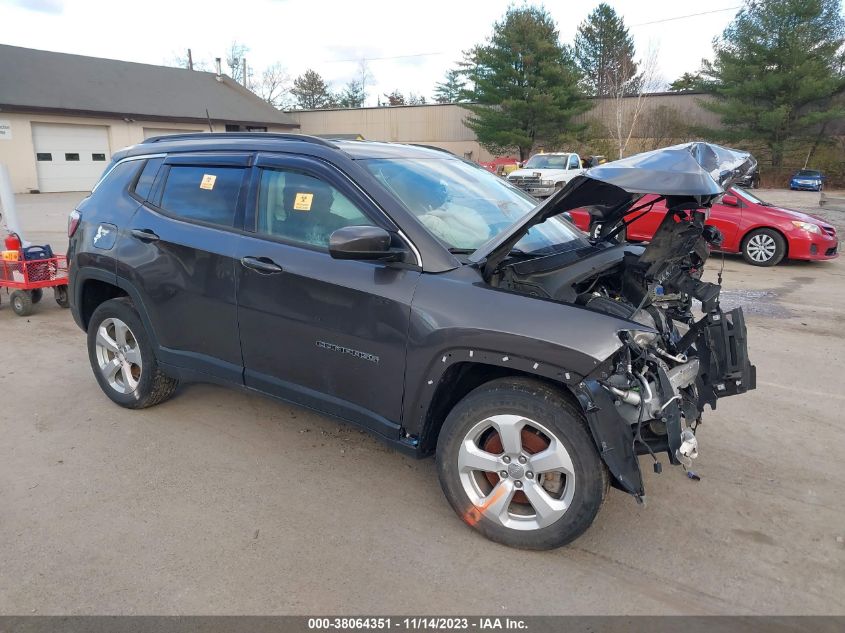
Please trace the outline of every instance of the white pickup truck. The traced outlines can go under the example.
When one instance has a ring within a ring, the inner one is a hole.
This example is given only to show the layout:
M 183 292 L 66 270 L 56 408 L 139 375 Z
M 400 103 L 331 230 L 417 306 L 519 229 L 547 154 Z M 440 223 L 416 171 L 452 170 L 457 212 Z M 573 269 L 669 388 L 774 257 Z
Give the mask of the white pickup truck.
M 535 197 L 547 197 L 551 195 L 575 176 L 584 173 L 580 156 L 574 153 L 556 153 L 548 153 L 536 154 L 528 159 L 523 167 L 510 173 L 507 178 L 510 183 Z

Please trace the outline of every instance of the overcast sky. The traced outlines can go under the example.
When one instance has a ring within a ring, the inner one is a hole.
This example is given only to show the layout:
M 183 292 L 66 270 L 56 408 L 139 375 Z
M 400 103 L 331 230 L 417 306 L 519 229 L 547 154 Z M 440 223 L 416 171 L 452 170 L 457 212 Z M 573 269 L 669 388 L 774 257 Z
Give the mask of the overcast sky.
M 493 24 L 513 2 L 506 0 L 337 0 L 240 0 L 234 3 L 185 0 L 145 0 L 139 2 L 68 0 L 0 0 L 0 43 L 153 64 L 167 64 L 191 47 L 195 61 L 223 57 L 233 39 L 248 45 L 247 62 L 255 70 L 279 60 L 293 77 L 312 67 L 337 89 L 356 74 L 357 60 L 367 57 L 375 82 L 369 90 L 368 105 L 376 105 L 376 95 L 396 89 L 431 97 L 434 86 L 467 48 L 488 38 Z M 733 17 L 742 0 L 652 2 L 641 0 L 608 0 L 629 26 L 640 55 L 657 46 L 660 74 L 668 83 L 684 72 L 698 69 L 701 58 L 711 55 L 713 38 L 721 33 Z M 563 43 L 572 43 L 577 26 L 600 0 L 557 0 L 544 3 L 557 22 Z

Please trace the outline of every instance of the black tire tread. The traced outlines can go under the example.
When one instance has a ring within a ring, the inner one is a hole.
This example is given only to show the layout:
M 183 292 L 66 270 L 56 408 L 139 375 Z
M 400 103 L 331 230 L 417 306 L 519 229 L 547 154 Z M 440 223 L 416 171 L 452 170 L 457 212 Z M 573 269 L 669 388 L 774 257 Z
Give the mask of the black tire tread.
M 165 401 L 173 395 L 179 384 L 178 380 L 169 376 L 161 370 L 150 347 L 149 355 L 151 359 L 145 360 L 143 371 L 149 372 L 149 388 L 139 397 L 128 401 L 115 398 L 113 394 L 105 388 L 106 394 L 119 405 L 131 409 L 142 409 L 152 407 Z M 101 313 L 118 305 L 130 310 L 138 324 L 132 329 L 137 341 L 139 335 L 148 336 L 146 331 L 131 300 L 126 296 L 109 300 L 98 306 L 91 318 L 89 326 L 89 331 L 98 327 L 101 320 Z M 139 341 L 139 345 L 149 346 L 149 341 Z

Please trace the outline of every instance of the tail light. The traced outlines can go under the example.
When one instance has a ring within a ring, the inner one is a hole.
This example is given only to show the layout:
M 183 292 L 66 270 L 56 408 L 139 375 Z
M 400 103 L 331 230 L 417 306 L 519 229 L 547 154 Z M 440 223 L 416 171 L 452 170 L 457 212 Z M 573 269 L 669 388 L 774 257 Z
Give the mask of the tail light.
M 78 210 L 74 210 L 69 214 L 68 221 L 68 226 L 67 230 L 68 238 L 73 237 L 79 225 L 81 219 L 81 215 Z

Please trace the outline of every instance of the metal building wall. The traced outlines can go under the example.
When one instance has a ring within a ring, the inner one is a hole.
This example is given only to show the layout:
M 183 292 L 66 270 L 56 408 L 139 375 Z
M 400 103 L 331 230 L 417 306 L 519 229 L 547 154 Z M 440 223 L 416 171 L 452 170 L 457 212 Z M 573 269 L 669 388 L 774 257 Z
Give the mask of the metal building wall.
M 469 112 L 457 104 L 429 104 L 431 105 L 378 107 L 350 109 L 294 110 L 288 113 L 301 125 L 300 132 L 307 134 L 327 135 L 334 134 L 359 134 L 368 140 L 403 142 L 436 145 L 462 156 L 471 151 L 470 159 L 484 161 L 493 156 L 479 145 L 473 132 L 463 124 Z M 718 117 L 701 107 L 699 102 L 703 95 L 684 93 L 662 93 L 645 96 L 639 120 L 645 120 L 648 113 L 666 105 L 685 123 L 712 126 L 718 126 Z M 605 126 L 613 125 L 617 105 L 610 99 L 596 99 L 591 110 L 576 119 L 581 123 L 597 119 Z M 622 105 L 624 116 L 629 116 L 636 107 L 636 98 L 624 98 Z M 638 137 L 640 132 L 635 128 L 633 136 Z

